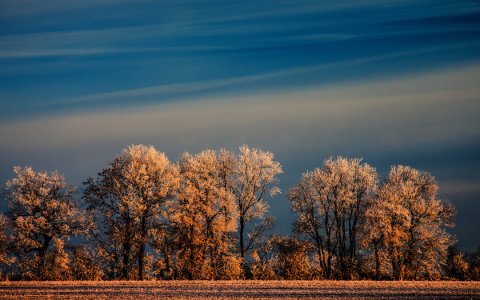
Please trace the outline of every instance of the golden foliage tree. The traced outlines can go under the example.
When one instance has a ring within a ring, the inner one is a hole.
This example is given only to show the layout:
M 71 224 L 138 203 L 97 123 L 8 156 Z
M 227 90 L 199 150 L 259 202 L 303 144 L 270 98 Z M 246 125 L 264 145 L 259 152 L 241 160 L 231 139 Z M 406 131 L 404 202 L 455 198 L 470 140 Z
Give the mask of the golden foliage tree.
M 97 179 L 89 178 L 85 183 L 87 187 L 84 193 L 84 198 L 88 205 L 88 210 L 95 214 L 99 231 L 96 235 L 101 252 L 111 263 L 110 277 L 115 277 L 119 276 L 124 279 L 129 279 L 134 276 L 142 281 L 144 274 L 144 262 L 146 245 L 152 237 L 150 233 L 157 228 L 167 200 L 175 196 L 179 182 L 179 176 L 177 167 L 169 161 L 165 154 L 157 151 L 153 146 L 137 145 L 132 145 L 122 151 L 108 166 L 99 173 Z
M 280 163 L 274 160 L 273 153 L 253 148 L 244 145 L 240 147 L 238 155 L 230 154 L 230 161 L 233 161 L 232 176 L 229 186 L 234 196 L 238 211 L 238 229 L 239 249 L 240 257 L 245 260 L 246 254 L 255 244 L 265 231 L 271 227 L 273 219 L 267 215 L 269 207 L 265 200 L 267 193 L 272 197 L 279 193 L 280 189 L 276 185 L 278 182 L 278 175 L 283 172 Z
M 12 238 L 14 251 L 18 258 L 18 264 L 22 278 L 39 280 L 50 279 L 66 279 L 69 273 L 68 263 L 68 255 L 64 250 L 64 241 L 71 237 L 83 233 L 86 223 L 85 217 L 77 207 L 72 195 L 76 188 L 68 185 L 64 177 L 57 172 L 36 172 L 30 167 L 13 167 L 16 177 L 7 181 L 6 188 L 9 209 L 8 216 L 11 220 Z
M 326 160 L 323 167 L 304 173 L 300 181 L 289 192 L 288 196 L 291 203 L 291 207 L 296 216 L 295 231 L 308 237 L 312 242 L 316 249 L 320 266 L 324 277 L 331 278 L 336 271 L 342 279 L 349 279 L 355 276 L 358 250 L 365 211 L 371 202 L 371 198 L 375 189 L 377 181 L 377 175 L 375 169 L 358 159 L 339 158 Z
M 431 279 L 440 278 L 442 267 L 446 260 L 448 247 L 454 243 L 452 235 L 447 232 L 446 228 L 453 225 L 452 220 L 454 213 L 453 207 L 437 198 L 438 186 L 434 178 L 428 172 L 422 172 L 408 166 L 393 166 L 385 183 L 378 189 L 378 198 L 374 205 L 369 208 L 366 215 L 369 220 L 368 237 L 374 249 L 376 276 L 379 277 L 381 270 L 387 270 L 389 276 L 397 280 L 409 279 L 414 280 L 425 278 Z
M 236 221 L 238 214 L 233 195 L 226 186 L 225 168 L 229 167 L 225 153 L 211 150 L 207 150 L 195 155 L 185 153 L 179 163 L 181 179 L 179 191 L 177 197 L 169 203 L 169 210 L 166 217 L 174 235 L 174 242 L 176 249 L 175 262 L 180 278 L 195 279 L 232 279 L 239 277 L 239 260 L 233 252 L 234 241 L 231 236 L 236 230 L 237 226 Z

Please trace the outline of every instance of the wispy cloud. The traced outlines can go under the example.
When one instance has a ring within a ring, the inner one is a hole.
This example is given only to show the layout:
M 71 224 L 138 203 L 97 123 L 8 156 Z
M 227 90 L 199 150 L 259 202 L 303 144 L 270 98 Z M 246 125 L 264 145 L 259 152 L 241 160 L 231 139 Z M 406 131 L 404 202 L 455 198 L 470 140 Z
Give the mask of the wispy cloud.
M 64 99 L 59 99 L 32 104 L 30 108 L 49 107 L 61 105 L 84 104 L 89 104 L 113 101 L 120 102 L 122 100 L 141 101 L 141 97 L 158 97 L 180 95 L 184 94 L 217 89 L 236 85 L 252 83 L 321 71 L 324 72 L 331 69 L 348 66 L 354 67 L 358 65 L 372 63 L 387 60 L 402 58 L 416 55 L 434 53 L 440 51 L 446 51 L 468 46 L 471 44 L 462 45 L 431 47 L 416 50 L 395 52 L 383 55 L 378 55 L 332 63 L 327 63 L 302 67 L 288 68 L 261 74 L 254 75 L 233 77 L 224 79 L 203 80 L 199 81 L 164 84 L 154 86 L 130 89 L 101 93 L 81 96 Z
M 378 0 L 350 1 L 339 3 L 334 1 L 305 5 L 300 5 L 295 1 L 282 1 L 273 6 L 270 2 L 260 3 L 257 11 L 253 12 L 249 6 L 242 7 L 247 13 L 232 14 L 225 7 L 218 9 L 209 6 L 205 9 L 191 9 L 184 3 L 178 5 L 188 11 L 189 18 L 165 18 L 165 21 L 148 25 L 84 30 L 68 30 L 2 35 L 0 41 L 0 59 L 70 56 L 92 56 L 110 54 L 144 53 L 148 52 L 163 53 L 190 53 L 210 51 L 227 51 L 247 49 L 278 48 L 305 45 L 306 42 L 322 44 L 332 42 L 414 36 L 440 33 L 447 34 L 464 33 L 480 30 L 479 26 L 466 25 L 446 26 L 425 26 L 412 28 L 411 26 L 384 26 L 385 23 L 412 18 L 413 2 L 405 2 Z M 409 9 L 395 10 L 396 14 L 373 20 L 365 17 L 363 13 L 357 14 L 354 19 L 349 19 L 353 26 L 347 27 L 341 25 L 344 21 L 342 17 L 318 17 L 304 19 L 298 16 L 304 13 L 313 14 L 325 11 L 377 6 L 409 7 Z M 449 10 L 440 10 L 443 4 L 438 6 L 436 11 L 426 9 L 420 10 L 421 14 L 414 15 L 419 18 L 428 18 L 439 15 L 455 15 L 465 10 L 465 5 L 455 9 L 448 5 Z M 278 21 L 264 20 L 265 16 L 289 16 Z M 249 22 L 232 22 L 251 18 L 259 20 Z M 113 4 L 109 1 L 100 2 L 104 5 Z M 64 8 L 74 4 L 67 1 Z M 4 7 L 9 8 L 9 2 Z
M 33 15 L 46 14 L 69 11 L 88 8 L 117 5 L 121 3 L 134 2 L 141 2 L 136 0 L 84 0 L 80 1 L 72 0 L 64 0 L 60 1 L 52 0 L 45 0 L 41 1 L 31 0 L 2 0 L 0 7 L 4 7 L 0 11 L 0 16 L 5 17 L 31 16 Z
M 37 50 L 22 50 L 4 51 L 0 51 L 0 58 L 24 58 L 47 57 L 76 56 L 87 56 L 92 55 L 111 54 L 128 53 L 132 53 L 132 50 L 133 49 L 126 49 L 104 48 L 79 48 L 77 49 L 59 49 Z M 142 52 L 138 49 L 135 49 L 133 52 Z
M 227 12 L 227 16 L 219 16 L 206 19 L 201 23 L 218 23 L 240 21 L 268 18 L 279 18 L 293 16 L 309 15 L 323 13 L 341 12 L 347 10 L 359 10 L 371 8 L 417 7 L 424 5 L 428 5 L 428 1 L 398 0 L 372 0 L 350 1 L 330 1 L 312 2 L 285 0 L 287 1 L 275 1 L 273 5 L 268 1 L 259 1 L 255 13 L 249 9 L 244 13 L 236 11 L 234 15 Z M 428 15 L 435 15 L 450 14 L 456 12 L 461 12 L 465 10 L 460 7 L 453 7 L 449 5 L 438 3 L 436 11 L 425 11 L 419 10 L 413 14 L 418 17 Z M 400 19 L 406 16 L 412 17 L 412 12 L 408 10 L 408 14 L 402 14 L 398 11 L 395 19 Z M 337 20 L 339 23 L 344 21 Z
M 441 190 L 440 192 L 444 195 L 451 197 L 460 196 L 466 194 L 471 194 L 475 193 L 476 194 L 480 193 L 480 179 L 476 178 L 472 178 L 468 179 L 456 179 L 442 180 L 440 183 Z
M 277 147 L 285 138 L 293 145 L 300 142 L 306 147 L 319 147 L 318 142 L 312 135 L 328 137 L 330 142 L 347 146 L 352 140 L 342 140 L 346 131 L 357 143 L 362 139 L 361 132 L 378 131 L 375 137 L 377 143 L 383 142 L 382 149 L 408 147 L 402 144 L 409 139 L 409 146 L 417 146 L 421 143 L 442 142 L 458 137 L 476 135 L 480 130 L 476 117 L 480 112 L 478 95 L 480 91 L 476 83 L 480 75 L 480 65 L 451 71 L 421 75 L 409 78 L 352 84 L 329 88 L 292 91 L 280 94 L 274 93 L 256 96 L 234 98 L 227 102 L 222 99 L 200 99 L 190 102 L 176 102 L 138 107 L 134 109 L 120 109 L 90 113 L 80 113 L 34 120 L 2 122 L 0 129 L 0 136 L 11 142 L 9 147 L 29 149 L 34 144 L 38 147 L 60 147 L 64 145 L 82 144 L 91 139 L 91 144 L 103 140 L 119 139 L 126 140 L 136 137 L 152 141 L 159 139 L 176 140 L 173 144 L 194 143 L 204 139 L 204 144 L 222 141 L 228 144 L 233 143 L 240 137 L 236 133 L 248 132 L 248 136 L 258 142 L 263 140 Z M 122 92 L 130 96 L 142 93 L 158 92 L 158 88 Z M 283 139 L 272 139 L 278 132 L 282 132 Z M 115 93 L 96 97 L 114 97 Z M 176 89 L 184 89 L 178 85 Z

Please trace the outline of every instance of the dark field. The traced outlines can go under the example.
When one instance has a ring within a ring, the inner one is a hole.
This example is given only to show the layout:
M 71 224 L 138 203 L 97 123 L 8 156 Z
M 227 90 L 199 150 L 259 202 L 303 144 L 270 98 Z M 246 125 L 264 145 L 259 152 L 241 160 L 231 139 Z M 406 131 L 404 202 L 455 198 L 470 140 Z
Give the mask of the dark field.
M 117 281 L 111 282 L 0 282 L 0 299 L 154 299 L 266 299 L 406 299 L 480 299 L 480 282 L 409 282 L 337 281 L 219 281 L 158 281 L 126 282 Z

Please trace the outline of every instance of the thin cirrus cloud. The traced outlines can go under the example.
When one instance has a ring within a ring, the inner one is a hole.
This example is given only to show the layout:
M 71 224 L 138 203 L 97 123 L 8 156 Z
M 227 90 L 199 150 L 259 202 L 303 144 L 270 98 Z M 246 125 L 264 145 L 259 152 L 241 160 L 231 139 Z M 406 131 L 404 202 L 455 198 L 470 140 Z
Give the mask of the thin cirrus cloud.
M 196 92 L 204 91 L 242 84 L 245 84 L 273 79 L 317 72 L 320 71 L 324 72 L 329 69 L 347 66 L 355 67 L 357 65 L 367 64 L 380 61 L 412 56 L 422 54 L 427 54 L 442 51 L 453 50 L 459 48 L 472 46 L 469 44 L 460 45 L 432 47 L 422 49 L 407 51 L 403 51 L 338 62 L 332 63 L 327 63 L 304 67 L 290 68 L 262 74 L 255 75 L 234 77 L 225 79 L 206 80 L 191 82 L 184 82 L 123 90 L 82 96 L 65 99 L 52 100 L 39 103 L 35 103 L 30 106 L 31 109 L 43 107 L 68 106 L 74 104 L 83 104 L 85 105 L 102 102 L 128 102 L 133 99 L 137 102 L 144 97 L 154 98 L 169 95 L 179 95 Z
M 250 38 L 237 41 L 233 45 L 231 40 L 219 41 L 212 43 L 202 43 L 183 45 L 173 44 L 161 46 L 150 45 L 146 42 L 143 46 L 141 42 L 167 34 L 161 26 L 148 26 L 137 28 L 115 28 L 111 29 L 65 32 L 52 32 L 4 36 L 0 44 L 0 59 L 18 58 L 67 56 L 89 56 L 94 55 L 138 53 L 153 52 L 160 53 L 222 51 L 227 51 L 252 48 L 271 47 L 280 47 L 308 41 L 321 43 L 370 39 L 375 38 L 421 36 L 421 35 L 442 33 L 446 34 L 467 33 L 471 31 L 470 27 L 451 29 L 425 28 L 427 29 L 402 30 L 361 33 L 328 33 L 275 35 L 262 37 L 255 40 Z M 232 34 L 231 29 L 223 33 L 215 32 L 210 35 L 223 35 Z M 185 38 L 194 34 L 193 32 L 183 32 Z M 209 36 L 206 32 L 202 30 L 201 36 Z M 131 43 L 141 43 L 135 47 L 131 47 Z M 182 34 L 182 32 L 173 32 L 169 34 Z M 81 47 L 77 45 L 90 45 Z M 252 45 L 252 41 L 257 42 Z
M 274 134 L 279 128 L 294 141 L 320 131 L 334 140 L 341 141 L 342 137 L 329 134 L 330 129 L 345 131 L 354 124 L 357 130 L 366 130 L 370 127 L 386 130 L 381 132 L 384 142 L 394 147 L 401 147 L 406 135 L 415 139 L 407 147 L 417 143 L 427 143 L 471 136 L 480 130 L 475 116 L 479 111 L 478 99 L 479 89 L 476 83 L 480 75 L 480 67 L 476 65 L 452 71 L 428 73 L 424 75 L 404 79 L 347 84 L 319 89 L 315 88 L 296 90 L 279 94 L 273 92 L 260 96 L 235 97 L 226 102 L 221 98 L 214 100 L 198 99 L 188 102 L 175 102 L 109 111 L 77 113 L 64 116 L 52 116 L 24 121 L 3 122 L 1 135 L 11 141 L 10 146 L 18 144 L 19 148 L 31 148 L 30 141 L 40 147 L 59 147 L 63 145 L 84 144 L 82 137 L 96 141 L 140 136 L 150 140 L 158 139 L 162 135 L 179 138 L 173 144 L 181 143 L 184 135 L 198 136 L 194 141 L 203 140 L 213 142 L 216 136 L 229 136 L 227 144 L 233 144 L 236 139 L 236 132 L 248 132 L 258 136 L 257 142 L 270 140 L 273 146 Z M 123 91 L 121 95 L 133 100 L 141 93 L 159 93 L 154 89 Z M 90 101 L 120 96 L 111 94 L 91 96 Z M 254 132 L 255 127 L 272 130 Z M 315 139 L 306 139 L 308 143 L 316 144 Z M 410 130 L 415 130 L 414 136 Z
M 374 39 L 397 37 L 412 37 L 420 35 L 467 33 L 478 29 L 478 22 L 462 20 L 454 23 L 449 19 L 445 19 L 446 26 L 409 26 L 408 22 L 426 20 L 436 17 L 462 16 L 466 6 L 437 5 L 436 10 L 421 9 L 417 11 L 399 9 L 395 14 L 389 14 L 374 21 L 356 14 L 348 15 L 354 27 L 339 26 L 341 19 L 327 16 L 325 18 L 311 17 L 304 20 L 299 17 L 304 13 L 313 14 L 326 10 L 342 11 L 346 9 L 359 9 L 380 4 L 386 7 L 404 6 L 410 2 L 400 4 L 394 1 L 373 1 L 347 2 L 339 5 L 333 2 L 328 4 L 303 6 L 286 0 L 280 7 L 265 5 L 264 10 L 246 15 L 228 15 L 218 18 L 219 11 L 211 8 L 194 10 L 185 5 L 178 5 L 190 12 L 191 17 L 184 19 L 180 18 L 156 24 L 95 29 L 31 32 L 16 34 L 3 34 L 0 43 L 0 59 L 38 57 L 77 56 L 155 52 L 177 52 L 226 51 L 237 49 L 290 46 L 307 42 L 323 43 L 350 40 Z M 281 19 L 281 21 L 263 20 L 264 16 L 288 16 L 292 18 Z M 248 19 L 247 15 L 256 20 L 254 24 L 243 22 L 233 22 L 237 19 Z M 4 10 L 8 12 L 14 10 L 7 3 Z M 399 26 L 399 21 L 404 21 L 403 26 Z M 59 8 L 69 6 L 68 2 Z M 104 5 L 112 4 L 108 0 Z M 205 13 L 213 15 L 207 18 Z
M 70 56 L 79 56 L 113 54 L 120 54 L 154 52 L 158 53 L 165 52 L 171 53 L 178 52 L 197 52 L 231 50 L 252 47 L 250 41 L 238 41 L 235 45 L 229 41 L 210 43 L 200 43 L 185 45 L 174 44 L 161 46 L 149 45 L 147 41 L 144 45 L 138 45 L 131 47 L 132 43 L 138 43 L 168 35 L 183 34 L 185 38 L 195 35 L 199 31 L 190 31 L 183 29 L 169 33 L 163 26 L 149 26 L 137 28 L 115 28 L 111 29 L 65 32 L 52 32 L 4 36 L 0 44 L 0 59 L 15 58 Z M 353 35 L 343 34 L 326 33 L 313 35 L 301 35 L 285 37 L 262 37 L 262 44 L 271 47 L 273 43 L 285 44 L 297 41 L 312 40 L 324 42 L 351 39 Z M 201 36 L 232 34 L 231 29 L 224 33 L 216 32 L 207 33 L 202 31 Z M 78 47 L 78 45 L 90 45 L 87 47 Z M 255 47 L 261 47 L 258 43 Z
M 61 1 L 51 0 L 38 1 L 32 0 L 3 0 L 1 6 L 9 8 L 7 9 L 0 10 L 0 16 L 7 18 L 22 16 L 30 16 L 55 13 L 69 11 L 94 7 L 99 7 L 112 5 L 116 5 L 124 3 L 141 2 L 141 0 L 85 0 L 81 1 L 71 0 L 65 0 Z
M 53 0 L 48 0 L 40 2 L 33 0 L 19 0 L 13 1 L 9 0 L 5 0 L 3 6 L 10 8 L 7 10 L 3 10 L 1 15 L 5 16 L 31 15 L 48 14 L 58 12 L 70 11 L 85 8 L 90 8 L 93 6 L 105 6 L 123 4 L 127 4 L 133 2 L 150 2 L 148 1 L 116 0 L 86 0 L 82 1 L 66 0 L 60 2 Z M 267 1 L 259 1 L 259 5 L 263 12 L 234 14 L 236 16 L 222 17 L 215 19 L 215 21 L 234 20 L 255 18 L 269 16 L 288 15 L 293 13 L 311 12 L 313 7 L 306 9 L 299 5 L 297 1 L 286 1 L 276 1 L 277 6 L 273 6 Z M 347 1 L 343 3 L 339 3 L 336 1 L 325 1 L 320 5 L 316 5 L 316 11 L 327 11 L 362 6 L 378 5 L 391 3 L 391 1 L 379 0 Z M 184 6 L 189 4 L 189 1 L 176 1 Z

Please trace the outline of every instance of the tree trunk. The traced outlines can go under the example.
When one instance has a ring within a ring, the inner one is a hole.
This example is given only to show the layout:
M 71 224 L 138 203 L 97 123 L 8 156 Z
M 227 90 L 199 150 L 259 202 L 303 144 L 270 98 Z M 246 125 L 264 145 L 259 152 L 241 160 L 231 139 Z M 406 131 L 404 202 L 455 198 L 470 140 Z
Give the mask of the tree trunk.
M 245 274 L 245 258 L 244 239 L 245 222 L 243 216 L 240 216 L 239 223 L 240 223 L 239 234 L 240 251 L 241 261 L 241 271 L 244 276 Z
M 190 236 L 188 241 L 189 243 L 189 251 L 190 249 L 189 257 L 189 261 L 187 269 L 187 279 L 191 280 L 193 279 L 194 269 L 195 260 L 194 262 L 195 255 L 194 252 L 195 251 L 195 247 L 193 243 L 193 241 L 194 227 L 192 226 L 191 225 L 189 230 L 190 232 Z M 202 262 L 201 262 L 202 264 L 204 263 Z
M 318 231 L 316 231 L 315 234 L 315 240 L 317 251 L 319 261 L 321 270 L 322 270 L 323 275 L 326 275 L 326 264 L 324 255 L 323 250 L 323 246 L 319 236 Z
M 144 264 L 145 247 L 146 247 L 145 243 L 141 244 L 138 251 L 138 280 L 143 280 Z
M 375 264 L 375 276 L 376 280 L 379 280 L 380 278 L 380 261 L 378 247 L 378 243 L 376 242 L 374 242 L 374 246 Z
M 244 240 L 244 226 L 245 228 L 244 219 L 242 215 L 240 218 L 239 241 L 240 243 L 240 255 L 243 260 L 245 257 Z
M 139 247 L 137 256 L 138 262 L 138 280 L 143 280 L 144 267 L 144 263 L 145 249 L 147 241 L 147 228 L 146 223 L 147 219 L 144 215 L 141 220 L 141 243 Z
M 130 223 L 131 222 L 127 221 L 125 227 L 125 232 L 123 244 L 123 249 L 122 253 L 123 259 L 123 266 L 122 275 L 123 279 L 128 280 L 130 280 L 131 263 L 130 259 L 131 251 L 132 244 L 131 246 L 132 239 L 131 241 L 130 224 Z
M 39 251 L 40 262 L 37 271 L 37 275 L 39 279 L 43 279 L 43 273 L 45 265 L 45 259 L 46 255 L 50 242 L 52 239 L 52 238 L 48 236 L 44 236 L 44 240 L 42 246 L 39 250 L 38 253 Z
M 125 280 L 129 280 L 130 278 L 130 253 L 131 249 L 129 241 L 124 244 L 123 255 L 123 267 L 122 276 Z

